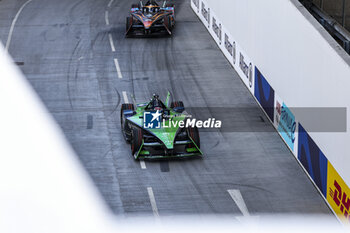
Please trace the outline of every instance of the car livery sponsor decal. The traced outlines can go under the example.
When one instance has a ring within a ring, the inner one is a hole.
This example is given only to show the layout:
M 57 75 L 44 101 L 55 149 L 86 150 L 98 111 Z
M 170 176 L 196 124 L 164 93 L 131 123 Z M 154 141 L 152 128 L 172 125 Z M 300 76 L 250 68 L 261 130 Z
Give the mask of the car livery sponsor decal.
M 328 175 L 327 184 L 328 188 L 327 195 L 327 200 L 333 209 L 334 211 L 341 220 L 346 223 L 350 223 L 350 189 L 334 168 L 330 162 L 328 162 Z

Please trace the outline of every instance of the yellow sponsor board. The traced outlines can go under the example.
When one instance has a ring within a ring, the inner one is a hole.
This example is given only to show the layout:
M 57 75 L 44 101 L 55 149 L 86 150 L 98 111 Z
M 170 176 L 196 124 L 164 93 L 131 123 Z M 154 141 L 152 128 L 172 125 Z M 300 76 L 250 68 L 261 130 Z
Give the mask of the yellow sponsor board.
M 327 188 L 328 186 L 327 195 L 327 200 L 331 206 L 334 211 L 338 216 L 344 223 L 350 223 L 350 190 L 349 188 L 334 168 L 331 164 L 332 163 L 328 162 L 328 169 Z

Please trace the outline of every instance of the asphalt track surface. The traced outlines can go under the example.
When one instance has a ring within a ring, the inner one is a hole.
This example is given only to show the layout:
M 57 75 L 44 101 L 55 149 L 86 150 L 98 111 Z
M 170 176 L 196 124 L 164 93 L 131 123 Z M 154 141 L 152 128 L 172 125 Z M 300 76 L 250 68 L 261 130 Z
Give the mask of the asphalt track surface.
M 9 52 L 58 123 L 107 203 L 116 215 L 129 216 L 147 214 L 164 216 L 184 214 L 202 215 L 209 214 L 226 214 L 239 217 L 246 210 L 252 215 L 284 213 L 307 214 L 331 214 L 329 208 L 266 118 L 234 70 L 226 60 L 204 27 L 192 11 L 188 0 L 176 0 L 177 25 L 172 37 L 124 38 L 125 20 L 132 2 L 125 0 L 114 0 L 110 5 L 110 0 L 32 0 L 23 10 L 19 16 L 14 28 Z M 119 108 L 134 93 L 138 102 L 148 100 L 153 92 L 165 97 L 167 89 L 171 90 L 177 100 L 182 100 L 186 107 L 215 107 L 246 108 L 251 110 L 233 114 L 223 112 L 220 117 L 233 120 L 233 132 L 221 130 L 201 133 L 201 147 L 204 153 L 203 159 L 197 159 L 139 163 L 132 158 L 129 145 L 125 143 L 120 130 Z M 19 0 L 1 0 L 0 5 L 0 40 L 6 44 L 11 23 L 19 9 L 27 1 Z M 228 190 L 240 190 L 233 193 L 241 194 L 244 201 L 233 200 Z

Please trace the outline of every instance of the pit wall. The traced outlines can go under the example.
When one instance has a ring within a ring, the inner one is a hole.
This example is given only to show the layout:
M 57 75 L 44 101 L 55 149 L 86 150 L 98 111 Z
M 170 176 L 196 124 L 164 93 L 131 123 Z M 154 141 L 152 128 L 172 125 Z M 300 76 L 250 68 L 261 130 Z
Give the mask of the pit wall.
M 309 118 L 294 109 L 312 107 L 339 107 L 343 109 L 345 121 L 349 122 L 350 96 L 350 67 L 340 48 L 334 45 L 334 41 L 324 33 L 317 23 L 296 0 L 286 0 L 282 1 L 270 0 L 191 0 L 191 7 L 207 29 L 225 56 L 237 72 L 242 80 L 265 112 L 289 148 L 308 174 L 333 210 L 342 221 L 350 223 L 350 168 L 350 133 L 348 124 L 344 127 L 343 132 L 316 132 L 312 130 L 307 131 L 311 126 Z

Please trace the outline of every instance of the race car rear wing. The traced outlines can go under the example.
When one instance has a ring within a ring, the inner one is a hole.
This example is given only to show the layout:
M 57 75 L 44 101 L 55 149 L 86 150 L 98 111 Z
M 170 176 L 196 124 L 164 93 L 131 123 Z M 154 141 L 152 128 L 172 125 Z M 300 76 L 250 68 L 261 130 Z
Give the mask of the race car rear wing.
M 162 7 L 164 8 L 166 6 L 167 2 L 167 0 L 164 0 L 163 3 Z M 140 5 L 142 9 L 143 6 L 143 2 L 144 1 L 140 0 Z

